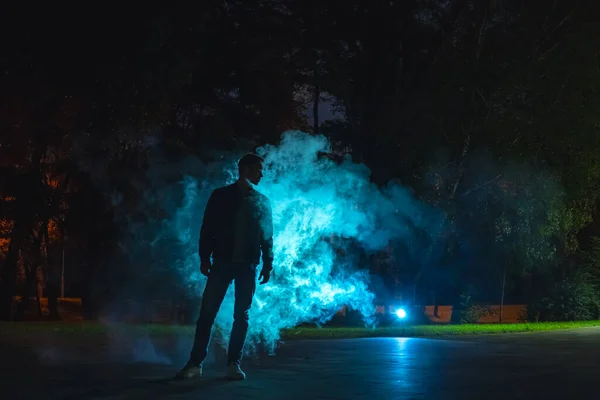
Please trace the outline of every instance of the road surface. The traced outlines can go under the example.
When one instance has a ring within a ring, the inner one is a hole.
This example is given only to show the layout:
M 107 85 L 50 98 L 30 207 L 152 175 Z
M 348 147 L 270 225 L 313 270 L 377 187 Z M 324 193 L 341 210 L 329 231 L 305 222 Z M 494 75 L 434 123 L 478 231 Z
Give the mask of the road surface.
M 182 364 L 189 349 L 190 338 L 171 339 L 125 338 L 117 335 L 98 342 L 73 335 L 9 338 L 0 335 L 0 394 L 7 399 L 205 399 L 440 399 L 596 399 L 600 353 L 600 328 L 578 330 L 444 339 L 393 338 L 322 341 L 294 341 L 283 345 L 274 356 L 263 356 L 245 359 L 244 364 L 249 379 L 242 382 L 228 382 L 222 378 L 224 353 L 213 350 L 213 357 L 205 368 L 206 377 L 199 381 L 181 382 L 168 380 Z

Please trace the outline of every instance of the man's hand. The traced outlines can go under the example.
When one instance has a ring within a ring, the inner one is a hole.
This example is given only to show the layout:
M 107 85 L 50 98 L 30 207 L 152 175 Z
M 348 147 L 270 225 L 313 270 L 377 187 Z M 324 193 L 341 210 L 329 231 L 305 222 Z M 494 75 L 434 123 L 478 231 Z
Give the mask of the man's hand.
M 212 265 L 210 261 L 204 261 L 206 262 L 201 262 L 200 269 L 200 271 L 203 275 L 208 277 L 212 268 Z
M 261 285 L 268 283 L 270 279 L 272 270 L 273 269 L 271 265 L 264 265 L 262 269 L 261 270 L 259 277 L 259 281 Z

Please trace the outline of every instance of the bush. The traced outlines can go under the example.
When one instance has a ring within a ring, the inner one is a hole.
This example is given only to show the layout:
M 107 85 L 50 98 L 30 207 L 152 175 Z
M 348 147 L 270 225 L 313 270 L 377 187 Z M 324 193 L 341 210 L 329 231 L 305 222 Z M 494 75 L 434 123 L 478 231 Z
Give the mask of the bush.
M 452 314 L 452 322 L 462 324 L 475 324 L 479 322 L 482 317 L 486 316 L 493 315 L 494 311 L 490 307 L 472 304 L 470 295 L 465 294 L 461 294 L 459 302 L 453 309 Z
M 494 315 L 495 314 L 494 310 L 489 307 L 485 306 L 477 305 L 471 305 L 463 311 L 463 313 L 459 321 L 462 324 L 474 324 L 478 323 L 482 317 Z
M 587 274 L 577 274 L 577 275 L 555 285 L 548 296 L 542 298 L 538 301 L 528 306 L 528 319 L 535 322 L 540 321 L 573 321 L 592 320 L 600 318 L 600 301 L 596 287 L 589 280 Z

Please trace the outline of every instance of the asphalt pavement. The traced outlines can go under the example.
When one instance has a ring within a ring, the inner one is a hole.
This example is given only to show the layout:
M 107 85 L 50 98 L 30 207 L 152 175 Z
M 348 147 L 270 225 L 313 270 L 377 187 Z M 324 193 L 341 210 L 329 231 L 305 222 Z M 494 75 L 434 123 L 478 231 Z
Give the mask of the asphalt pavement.
M 575 330 L 441 339 L 405 338 L 293 341 L 282 345 L 274 356 L 263 354 L 245 359 L 243 366 L 249 376 L 245 382 L 230 382 L 224 379 L 224 351 L 214 347 L 205 369 L 205 378 L 192 381 L 175 381 L 170 379 L 186 359 L 191 338 L 144 338 L 115 335 L 101 339 L 64 335 L 5 337 L 0 333 L 0 398 L 6 399 L 201 399 L 441 399 L 597 399 L 597 368 L 600 358 L 600 327 Z

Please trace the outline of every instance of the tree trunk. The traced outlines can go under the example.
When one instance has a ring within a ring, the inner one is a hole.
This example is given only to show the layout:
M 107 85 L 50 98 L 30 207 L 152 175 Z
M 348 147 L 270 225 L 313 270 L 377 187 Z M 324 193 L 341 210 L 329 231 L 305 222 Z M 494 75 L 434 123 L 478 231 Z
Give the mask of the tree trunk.
M 48 249 L 47 247 L 49 238 L 48 231 L 49 217 L 46 215 L 41 225 L 36 242 L 36 248 L 35 246 L 36 255 L 34 267 L 35 267 L 35 282 L 37 306 L 39 317 L 43 317 L 41 302 L 43 295 L 45 285 L 47 281 L 46 277 Z
M 6 258 L 3 264 L 0 279 L 0 320 L 13 320 L 13 313 L 12 309 L 14 296 L 16 295 L 16 275 L 19 255 L 19 251 L 23 244 L 24 240 L 23 228 L 24 220 L 16 220 L 14 226 Z
M 42 222 L 34 239 L 31 247 L 24 250 L 27 252 L 34 252 L 34 254 L 24 254 L 26 277 L 25 289 L 23 296 L 16 313 L 15 319 L 19 320 L 23 320 L 31 299 L 36 298 L 36 318 L 42 318 L 41 299 L 41 292 L 39 289 L 39 275 L 38 273 L 43 266 L 43 262 L 44 254 L 42 254 L 42 247 L 47 240 L 47 230 L 48 220 Z
M 501 295 L 500 304 L 500 308 L 499 323 L 503 323 L 504 300 L 505 296 L 506 278 L 506 265 L 503 270 L 502 283 Z
M 456 196 L 457 190 L 463 177 L 464 173 L 464 162 L 467 154 L 469 150 L 471 140 L 471 136 L 472 135 L 468 134 L 463 144 L 461 155 L 461 160 L 459 165 L 459 169 L 457 177 L 454 183 L 450 197 L 450 200 L 454 200 Z
M 13 313 L 12 309 L 17 287 L 17 276 L 18 264 L 21 250 L 25 243 L 29 231 L 35 217 L 31 209 L 31 200 L 27 198 L 25 194 L 20 194 L 17 199 L 18 205 L 18 210 L 11 235 L 8 251 L 0 273 L 0 320 L 13 320 Z
M 21 300 L 18 304 L 17 308 L 14 315 L 14 320 L 19 321 L 24 321 L 26 312 L 30 307 L 31 299 L 36 297 L 36 270 L 34 266 L 30 265 L 29 266 L 25 266 L 26 271 L 26 275 L 25 288 L 22 294 Z M 37 314 L 36 317 L 40 317 Z
M 314 89 L 313 110 L 313 133 L 317 135 L 319 128 L 320 124 L 319 117 L 319 109 L 321 93 L 320 86 L 316 81 L 315 83 Z M 315 77 L 315 81 L 318 80 L 318 73 L 316 67 L 314 73 Z
M 422 275 L 420 271 L 415 277 L 415 279 L 413 285 L 413 298 L 412 303 L 413 301 L 413 306 L 417 304 L 417 298 L 418 286 L 420 279 Z
M 54 281 L 47 283 L 46 292 L 48 300 L 48 308 L 49 314 L 48 316 L 50 320 L 61 320 L 60 315 L 58 311 L 58 289 Z
M 17 197 L 17 211 L 6 258 L 2 266 L 0 273 L 0 320 L 12 320 L 13 316 L 12 308 L 14 296 L 16 295 L 16 276 L 19 253 L 28 234 L 34 226 L 37 217 L 36 206 L 42 197 L 40 193 L 42 188 L 41 175 L 42 177 L 41 162 L 46 150 L 46 146 L 42 145 L 37 147 L 32 155 L 33 164 L 31 168 L 30 172 L 21 177 L 23 182 Z

